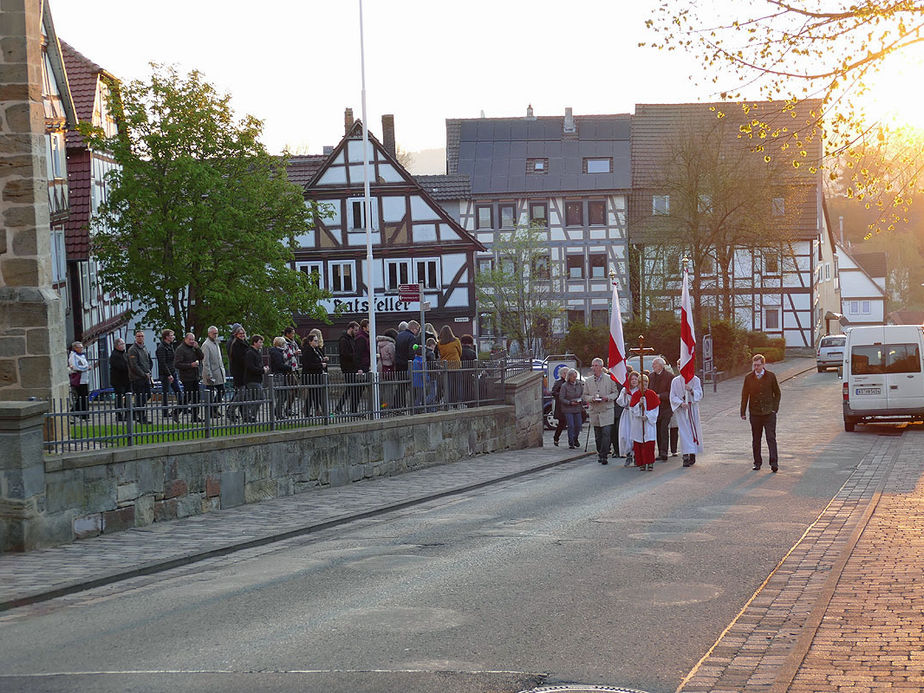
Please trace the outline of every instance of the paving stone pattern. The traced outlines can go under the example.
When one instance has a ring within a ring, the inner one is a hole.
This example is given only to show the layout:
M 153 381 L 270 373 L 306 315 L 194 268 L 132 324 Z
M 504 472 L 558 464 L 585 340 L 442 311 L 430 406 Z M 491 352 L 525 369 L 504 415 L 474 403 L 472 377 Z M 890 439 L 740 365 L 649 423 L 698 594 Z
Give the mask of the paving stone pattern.
M 924 621 L 921 606 L 924 595 L 924 481 L 921 477 L 920 461 L 924 459 L 924 435 L 906 433 L 901 440 L 901 464 L 896 465 L 887 480 L 876 508 L 842 572 L 839 582 L 809 649 L 789 689 L 794 693 L 825 691 L 860 693 L 884 690 L 909 693 L 924 690 Z
M 827 595 L 826 587 L 840 576 L 832 571 L 850 548 L 852 534 L 859 529 L 870 504 L 887 482 L 891 484 L 898 477 L 909 483 L 909 475 L 916 482 L 920 476 L 919 462 L 921 453 L 918 433 L 910 433 L 905 437 L 880 437 L 835 497 L 744 608 L 704 659 L 677 690 L 689 693 L 725 693 L 745 691 L 778 690 L 806 691 L 865 690 L 851 687 L 840 689 L 830 681 L 820 684 L 814 679 L 807 679 L 804 688 L 788 687 L 787 664 L 798 666 L 797 682 L 811 674 L 803 673 L 811 662 L 802 660 L 798 649 L 799 639 L 810 622 L 810 616 Z M 865 605 L 876 596 L 881 599 L 902 599 L 900 591 L 893 593 L 889 572 L 871 561 L 861 561 L 870 570 L 861 595 L 844 595 L 848 601 L 842 602 L 842 583 L 838 584 L 830 604 L 849 604 L 852 612 L 864 618 Z M 897 561 L 903 553 L 902 539 L 883 526 L 887 533 L 879 539 L 892 546 Z M 848 670 L 854 654 L 846 647 L 837 647 L 842 663 Z M 879 527 L 877 509 L 865 535 Z M 917 617 L 919 642 L 922 619 Z M 832 646 L 822 649 L 827 655 L 832 653 Z M 855 680 L 846 675 L 841 681 Z M 921 561 L 915 572 L 920 574 Z

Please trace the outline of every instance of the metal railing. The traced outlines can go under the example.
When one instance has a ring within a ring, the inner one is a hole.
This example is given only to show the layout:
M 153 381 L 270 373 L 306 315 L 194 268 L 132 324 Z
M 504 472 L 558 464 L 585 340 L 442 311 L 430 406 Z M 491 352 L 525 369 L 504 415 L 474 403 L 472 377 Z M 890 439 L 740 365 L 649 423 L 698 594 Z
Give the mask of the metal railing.
M 365 374 L 269 374 L 261 382 L 239 387 L 209 387 L 199 384 L 175 394 L 157 387 L 124 392 L 119 390 L 78 406 L 76 400 L 51 402 L 51 411 L 45 415 L 45 450 L 50 453 L 109 449 L 113 447 L 161 443 L 320 426 L 333 423 L 421 413 L 504 403 L 504 381 L 513 374 L 533 368 L 530 361 L 486 361 L 466 363 L 466 367 L 454 370 L 430 363 L 426 374 L 412 368 L 408 371 Z

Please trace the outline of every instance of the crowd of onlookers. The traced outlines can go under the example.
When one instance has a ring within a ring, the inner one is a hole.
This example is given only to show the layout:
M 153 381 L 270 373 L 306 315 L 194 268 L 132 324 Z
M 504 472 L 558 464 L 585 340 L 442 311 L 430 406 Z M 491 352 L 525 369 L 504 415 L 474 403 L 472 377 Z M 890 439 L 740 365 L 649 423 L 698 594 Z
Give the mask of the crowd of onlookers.
M 226 346 L 221 343 L 217 326 L 209 327 L 202 343 L 190 331 L 177 344 L 175 331 L 164 328 L 152 356 L 145 343 L 145 332 L 137 331 L 130 347 L 122 338 L 116 340 L 109 361 L 109 379 L 120 421 L 125 418 L 130 396 L 137 422 L 149 423 L 147 405 L 156 386 L 160 389 L 163 418 L 178 421 L 181 413 L 188 412 L 194 422 L 203 417 L 203 406 L 210 406 L 212 416 L 224 415 L 229 422 L 255 422 L 265 398 L 265 386 L 273 381 L 272 417 L 281 420 L 301 412 L 306 417 L 338 413 L 358 413 L 367 390 L 374 346 L 379 377 L 381 406 L 402 409 L 409 406 L 428 408 L 438 402 L 460 406 L 473 396 L 473 380 L 460 369 L 478 359 L 472 335 L 455 336 L 449 324 L 442 327 L 438 335 L 428 322 L 424 327 L 412 320 L 386 330 L 371 343 L 368 321 L 350 322 L 338 339 L 337 352 L 344 385 L 339 401 L 328 404 L 327 373 L 330 357 L 325 354 L 323 334 L 314 328 L 302 340 L 293 327 L 288 327 L 268 345 L 259 333 L 249 337 L 241 323 L 232 324 Z M 74 416 L 87 418 L 89 414 L 89 388 L 91 365 L 81 342 L 73 342 L 68 361 Z M 160 384 L 153 377 L 155 360 Z M 447 373 L 445 378 L 434 377 L 438 371 Z M 233 385 L 225 391 L 228 375 Z M 207 405 L 201 402 L 207 392 Z M 170 405 L 172 395 L 176 405 Z

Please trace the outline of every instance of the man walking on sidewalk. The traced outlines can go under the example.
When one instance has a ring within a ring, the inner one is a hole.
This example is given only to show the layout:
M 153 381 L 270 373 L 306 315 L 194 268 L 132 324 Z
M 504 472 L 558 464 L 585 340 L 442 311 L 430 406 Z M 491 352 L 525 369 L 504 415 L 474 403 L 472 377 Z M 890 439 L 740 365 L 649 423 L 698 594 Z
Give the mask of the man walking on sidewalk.
M 765 368 L 765 357 L 761 354 L 755 354 L 752 360 L 752 372 L 745 377 L 742 390 L 740 412 L 742 420 L 747 420 L 746 411 L 750 413 L 750 422 L 752 434 L 753 470 L 758 470 L 762 467 L 761 444 L 762 432 L 766 435 L 771 469 L 775 474 L 778 470 L 778 456 L 776 436 L 776 419 L 781 397 L 781 393 L 775 374 Z

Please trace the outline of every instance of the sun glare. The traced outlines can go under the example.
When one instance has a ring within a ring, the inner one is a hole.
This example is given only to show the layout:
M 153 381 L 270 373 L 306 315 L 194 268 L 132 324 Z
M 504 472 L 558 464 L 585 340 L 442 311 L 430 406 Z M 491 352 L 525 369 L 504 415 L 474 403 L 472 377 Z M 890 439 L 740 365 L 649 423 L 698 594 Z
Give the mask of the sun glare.
M 912 46 L 900 53 L 892 56 L 886 60 L 878 71 L 867 76 L 866 80 L 868 89 L 864 94 L 856 99 L 856 103 L 863 111 L 867 122 L 881 122 L 891 127 L 910 126 L 917 129 L 924 129 L 924 91 L 921 87 L 924 75 L 924 47 Z

